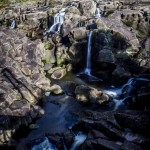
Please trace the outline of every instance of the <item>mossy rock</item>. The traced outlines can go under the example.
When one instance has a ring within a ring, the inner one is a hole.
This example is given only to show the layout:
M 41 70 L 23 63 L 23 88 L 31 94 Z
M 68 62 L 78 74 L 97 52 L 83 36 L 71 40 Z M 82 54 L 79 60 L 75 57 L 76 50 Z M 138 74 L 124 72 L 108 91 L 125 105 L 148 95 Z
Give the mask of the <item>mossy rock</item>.
M 133 24 L 133 20 L 122 20 L 122 21 L 126 26 L 131 27 L 132 27 Z
M 61 58 L 57 58 L 57 66 L 62 66 L 65 62 L 67 58 L 66 54 L 62 54 Z
M 45 54 L 45 58 L 43 60 L 44 64 L 49 64 L 57 62 L 56 61 L 56 59 L 54 55 L 54 52 L 49 50 L 44 51 L 47 52 Z
M 49 9 L 47 12 L 48 15 L 52 15 L 56 13 L 54 10 L 55 9 Z
M 45 41 L 44 44 L 45 49 L 48 50 L 52 50 L 54 47 L 54 45 L 48 41 Z
M 115 10 L 108 10 L 104 15 L 104 17 L 108 17 L 109 15 L 113 14 Z

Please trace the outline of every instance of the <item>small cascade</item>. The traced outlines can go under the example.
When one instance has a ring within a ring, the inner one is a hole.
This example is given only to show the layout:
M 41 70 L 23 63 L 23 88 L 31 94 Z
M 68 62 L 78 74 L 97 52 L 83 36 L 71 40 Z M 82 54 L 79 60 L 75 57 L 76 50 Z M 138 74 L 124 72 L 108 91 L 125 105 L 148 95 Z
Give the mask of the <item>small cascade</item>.
M 51 32 L 54 33 L 59 33 L 62 25 L 64 21 L 64 17 L 66 8 L 62 8 L 59 12 L 60 13 L 55 14 L 54 19 L 54 24 L 46 31 L 45 31 L 44 35 L 46 35 L 46 34 Z
M 92 31 L 90 31 L 88 37 L 88 47 L 86 61 L 86 66 L 84 72 L 85 74 L 90 75 L 91 75 L 91 50 L 92 40 L 91 42 L 92 36 Z
M 48 138 L 46 137 L 45 136 L 45 140 L 41 143 L 38 145 L 33 146 L 32 149 L 33 150 L 57 150 L 55 146 L 49 142 Z
M 64 140 L 62 136 L 62 141 L 64 150 L 67 150 L 67 148 L 64 142 Z
M 145 86 L 149 84 L 150 82 L 150 80 L 145 78 L 133 78 L 129 79 L 127 83 L 122 87 L 122 93 L 124 97 L 128 97 L 134 95 L 136 93 L 137 89 L 135 88 L 140 88 L 141 86 Z
M 74 142 L 71 147 L 70 150 L 77 150 L 82 143 L 86 140 L 87 136 L 88 135 L 83 134 L 85 133 L 79 132 L 75 137 Z
M 96 18 L 100 18 L 101 16 L 101 12 L 100 8 L 96 8 L 95 16 Z
M 16 27 L 16 20 L 14 18 L 11 24 L 11 29 L 15 29 Z
M 113 111 L 114 109 L 114 111 L 118 110 L 120 106 L 124 105 L 124 99 L 119 100 L 117 99 L 113 99 L 113 100 L 115 104 Z
M 113 110 L 117 110 L 122 106 L 124 105 L 124 99 L 120 99 L 119 97 L 121 94 L 121 90 L 123 89 L 119 88 L 113 88 L 109 89 L 102 91 L 109 95 L 113 98 L 114 105 Z

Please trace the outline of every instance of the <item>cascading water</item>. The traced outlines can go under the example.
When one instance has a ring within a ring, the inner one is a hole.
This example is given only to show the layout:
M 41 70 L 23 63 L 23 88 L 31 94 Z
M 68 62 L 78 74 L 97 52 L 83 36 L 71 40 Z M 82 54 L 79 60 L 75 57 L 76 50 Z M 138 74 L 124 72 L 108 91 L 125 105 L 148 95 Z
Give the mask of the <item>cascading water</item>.
M 57 150 L 55 146 L 49 142 L 48 138 L 46 137 L 45 136 L 45 140 L 41 143 L 38 145 L 33 146 L 32 149 L 33 150 Z
M 92 42 L 91 41 L 92 35 L 92 31 L 90 31 L 88 37 L 88 48 L 87 52 L 86 65 L 84 72 L 85 74 L 90 75 L 91 75 L 91 48 Z
M 101 16 L 101 12 L 100 8 L 96 8 L 95 16 L 98 18 L 102 17 Z
M 11 29 L 15 29 L 16 27 L 16 20 L 14 18 L 11 24 Z
M 70 150 L 77 150 L 82 143 L 86 140 L 87 136 L 88 135 L 86 135 L 81 132 L 79 132 L 75 137 L 74 142 L 71 147 Z
M 62 8 L 59 12 L 60 13 L 55 14 L 54 19 L 54 24 L 43 34 L 46 35 L 46 34 L 51 32 L 55 33 L 59 33 L 62 25 L 64 21 L 64 17 L 66 8 Z

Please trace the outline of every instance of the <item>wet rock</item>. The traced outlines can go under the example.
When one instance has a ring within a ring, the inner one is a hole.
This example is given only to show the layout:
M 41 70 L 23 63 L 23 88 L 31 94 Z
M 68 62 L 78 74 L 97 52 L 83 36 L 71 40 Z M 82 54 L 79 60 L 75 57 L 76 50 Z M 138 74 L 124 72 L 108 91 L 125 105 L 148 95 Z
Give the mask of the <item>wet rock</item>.
M 82 85 L 78 86 L 77 85 L 75 92 L 77 100 L 81 101 L 82 102 L 88 102 L 102 104 L 106 104 L 109 100 L 109 96 L 102 92 L 97 90 L 98 89 L 94 89 L 94 88 Z
M 112 150 L 119 150 L 120 148 L 120 146 L 116 144 L 116 142 L 111 141 L 99 138 L 100 139 L 96 140 L 97 142 L 96 146 L 95 144 L 96 148 L 102 148 Z
M 0 34 L 0 49 L 1 55 L 0 59 L 1 65 L 0 64 L 1 71 L 0 80 L 1 84 L 0 88 L 1 94 L 1 98 L 0 115 L 3 115 L 3 113 L 11 119 L 10 124 L 7 122 L 2 126 L 6 127 L 5 131 L 9 130 L 10 132 L 7 140 L 4 139 L 4 143 L 9 141 L 12 135 L 19 127 L 19 126 L 23 124 L 28 125 L 31 121 L 33 119 L 42 115 L 43 115 L 44 111 L 42 109 L 35 105 L 39 100 L 42 96 L 44 91 L 48 90 L 50 87 L 50 80 L 45 77 L 42 60 L 45 54 L 44 44 L 39 40 L 32 41 L 27 38 L 24 33 L 18 30 L 11 30 L 2 28 Z M 12 119 L 12 116 L 17 116 Z
M 97 25 L 94 21 L 92 24 L 88 24 L 86 28 L 88 30 L 92 30 L 97 29 Z
M 43 59 L 45 63 L 45 64 L 49 64 L 54 63 L 56 62 L 55 51 L 56 50 L 53 50 L 49 51 L 51 50 L 46 50 L 45 53 L 45 58 Z
M 107 49 L 103 48 L 105 49 L 102 49 L 101 52 L 100 50 L 98 54 L 96 54 L 96 61 L 98 64 L 105 63 L 114 64 L 116 61 L 116 59 L 114 55 L 111 50 Z
M 75 82 L 71 81 L 66 81 L 66 82 L 62 84 L 62 87 L 66 94 L 70 96 L 74 96 L 75 95 L 75 91 L 77 84 Z
M 101 91 L 91 90 L 89 94 L 90 101 L 93 103 L 104 104 L 106 104 L 109 100 L 109 96 L 102 92 Z
M 83 145 L 82 144 L 81 150 L 87 150 L 85 149 L 95 150 L 95 145 L 98 143 L 94 140 L 86 140 Z
M 78 100 L 82 102 L 88 102 L 89 101 L 88 94 L 88 93 L 93 89 L 87 86 L 81 85 L 76 87 L 75 92 L 77 100 Z
M 40 127 L 36 124 L 32 124 L 28 126 L 30 127 L 28 128 L 33 129 L 38 129 Z
M 72 15 L 71 17 L 69 13 L 69 18 L 66 18 L 68 19 L 64 21 L 63 26 L 63 37 L 67 36 L 73 28 L 75 26 L 70 19 L 72 18 Z M 67 14 L 66 13 L 66 15 L 67 15 Z
M 71 7 L 67 9 L 67 14 L 68 12 L 71 13 L 80 15 L 80 12 L 78 8 L 74 6 Z
M 129 71 L 125 70 L 126 69 L 120 66 L 116 66 L 118 67 L 113 71 L 112 76 L 112 84 L 114 85 L 118 85 L 116 86 L 121 85 L 125 83 L 126 83 L 131 76 L 131 73 Z
M 95 15 L 96 8 L 96 4 L 93 0 L 89 0 L 83 1 L 84 0 L 80 1 L 79 5 L 79 9 L 82 14 L 86 16 L 90 16 Z
M 30 115 L 32 119 L 38 117 L 42 117 L 40 116 L 44 115 L 44 113 L 45 113 L 43 109 L 39 106 L 32 105 L 31 108 Z
M 69 72 L 73 69 L 72 64 L 68 64 L 67 66 L 66 64 L 66 68 L 67 72 Z
M 101 132 L 97 130 L 93 130 L 95 129 L 92 130 L 88 133 L 87 140 L 94 139 L 102 138 L 103 139 L 108 139 L 108 137 L 107 137 Z
M 87 110 L 86 112 L 85 110 L 85 116 L 90 119 L 94 121 L 97 121 L 103 119 L 104 120 L 108 120 L 106 121 L 110 122 L 115 125 L 119 127 L 119 126 L 115 119 L 114 114 L 117 112 L 112 111 L 100 112 Z
M 137 30 L 139 38 L 140 37 L 146 37 L 148 36 L 147 32 L 148 34 L 149 30 L 147 22 L 145 21 L 146 17 L 147 16 L 143 16 L 140 12 L 136 11 L 132 12 L 134 11 L 130 11 L 128 12 L 126 11 L 123 13 L 124 17 L 122 18 L 122 22 L 128 26 L 134 28 L 132 29 Z
M 62 88 L 58 85 L 56 84 L 55 84 L 50 87 L 50 91 L 54 94 L 62 94 L 63 92 Z
M 73 68 L 78 68 L 83 67 L 84 63 L 82 62 L 84 61 L 86 56 L 85 51 L 85 50 L 87 46 L 87 42 L 85 41 L 81 42 L 79 42 L 72 44 L 72 45 L 69 49 L 68 54 L 70 58 L 70 62 L 73 64 Z
M 140 110 L 147 108 L 149 109 L 150 104 L 149 103 L 148 96 L 149 98 L 149 92 L 150 94 L 149 88 L 150 80 L 147 78 L 142 78 L 138 77 L 140 78 L 131 78 L 122 88 L 122 92 L 120 96 L 124 99 L 124 103 L 131 109 L 135 109 Z
M 139 111 L 128 111 L 125 113 L 119 113 L 115 114 L 115 117 L 118 123 L 122 126 L 130 129 L 138 133 L 140 133 L 148 135 L 150 134 L 149 130 L 150 122 L 149 111 L 139 112 L 141 111 L 137 112 Z
M 55 34 L 52 38 L 52 41 L 56 44 L 57 44 L 61 43 L 62 39 L 62 37 L 61 36 L 56 34 L 56 36 Z
M 53 50 L 55 48 L 55 44 L 53 42 L 51 38 L 49 40 L 44 42 L 44 46 L 46 50 Z
M 141 148 L 140 146 L 130 142 L 126 141 L 124 141 L 123 145 L 121 147 L 122 150 L 136 150 L 134 149 L 138 150 L 142 150 L 142 146 Z
M 65 132 L 63 136 L 64 140 L 64 143 L 66 143 L 66 147 L 70 147 L 70 146 L 74 141 L 74 136 L 72 132 L 70 131 L 66 131 L 68 132 Z
M 45 65 L 44 66 L 44 70 L 47 71 L 51 69 L 54 65 L 55 64 L 47 64 Z
M 68 48 L 63 45 L 59 46 L 58 45 L 56 52 L 56 58 L 57 66 L 61 66 L 65 63 L 68 58 L 68 53 L 67 55 Z
M 78 41 L 83 40 L 87 38 L 87 31 L 85 27 L 82 27 L 78 28 L 73 28 L 75 29 L 71 30 L 69 38 L 70 36 L 71 40 L 70 38 L 71 42 L 73 38 L 73 40 Z
M 30 104 L 25 100 L 20 101 L 18 100 L 19 101 L 14 101 L 10 106 L 10 108 L 12 112 L 15 116 L 20 116 L 21 115 L 25 116 L 28 115 L 28 114 L 30 110 Z
M 20 87 L 20 91 L 22 95 L 29 103 L 34 104 L 36 101 L 36 99 L 33 94 L 29 92 L 26 88 L 22 87 L 21 89 Z
M 59 80 L 65 76 L 66 74 L 66 69 L 62 68 L 56 70 L 52 73 L 51 77 L 52 79 Z

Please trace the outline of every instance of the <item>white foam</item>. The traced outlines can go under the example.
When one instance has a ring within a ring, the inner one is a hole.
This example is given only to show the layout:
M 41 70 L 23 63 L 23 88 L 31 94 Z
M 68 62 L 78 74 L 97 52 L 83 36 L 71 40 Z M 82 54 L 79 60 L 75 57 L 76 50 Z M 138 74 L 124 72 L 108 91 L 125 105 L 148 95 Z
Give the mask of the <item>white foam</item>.
M 57 150 L 55 146 L 51 143 L 49 141 L 47 137 L 45 137 L 45 140 L 43 142 L 38 145 L 33 146 L 32 149 L 33 150 Z
M 45 96 L 50 96 L 51 92 L 45 92 Z
M 75 137 L 74 142 L 71 147 L 70 150 L 77 150 L 80 145 L 86 140 L 87 136 L 88 135 L 86 135 L 81 132 L 79 132 Z

